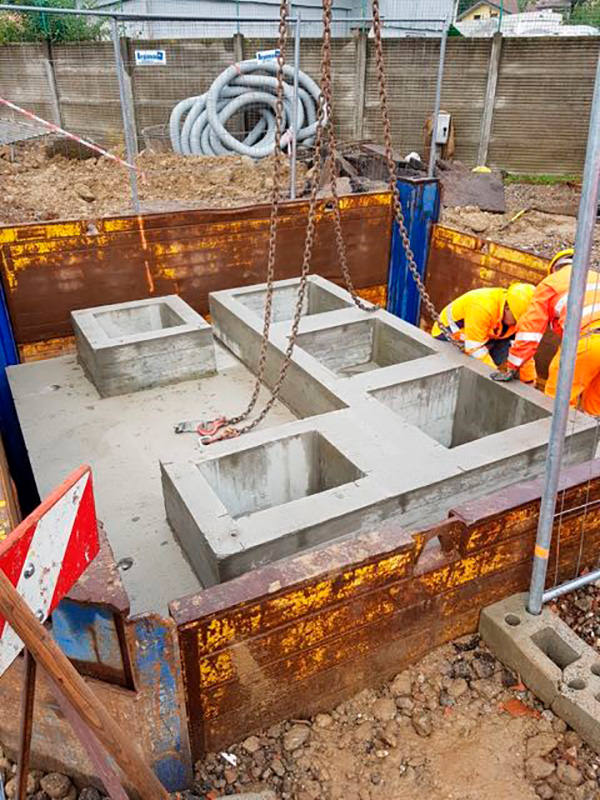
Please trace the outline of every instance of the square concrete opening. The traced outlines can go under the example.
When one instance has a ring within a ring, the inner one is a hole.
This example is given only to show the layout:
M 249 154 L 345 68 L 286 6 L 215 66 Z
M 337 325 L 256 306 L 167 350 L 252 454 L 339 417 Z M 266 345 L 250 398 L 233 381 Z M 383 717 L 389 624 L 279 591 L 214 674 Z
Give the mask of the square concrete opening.
M 483 376 L 465 367 L 371 391 L 372 395 L 400 416 L 404 421 L 415 426 L 447 448 L 453 448 L 517 426 L 550 416 L 549 412 Z
M 531 639 L 552 662 L 562 670 L 580 658 L 580 654 L 567 644 L 554 629 L 549 627 L 541 630 L 532 635 Z
M 353 482 L 365 475 L 322 435 L 312 431 L 269 442 L 250 449 L 197 464 L 198 468 L 211 487 L 234 519 L 269 508 L 287 503 Z
M 184 325 L 185 321 L 171 308 L 165 303 L 157 303 L 148 305 L 133 306 L 101 312 L 96 312 L 94 316 L 98 323 L 109 338 L 119 338 L 138 335 Z
M 347 324 L 302 334 L 297 338 L 297 345 L 338 375 L 348 376 L 417 359 L 433 354 L 433 350 L 402 333 L 392 326 L 378 319 L 372 319 Z
M 316 284 L 308 283 L 303 305 L 302 315 L 307 316 L 351 307 L 352 303 L 341 298 L 324 288 Z M 276 287 L 273 294 L 272 321 L 276 323 L 293 319 L 297 300 L 297 284 Z M 263 289 L 251 292 L 241 292 L 234 295 L 235 299 L 260 318 L 264 318 L 264 309 L 266 290 Z

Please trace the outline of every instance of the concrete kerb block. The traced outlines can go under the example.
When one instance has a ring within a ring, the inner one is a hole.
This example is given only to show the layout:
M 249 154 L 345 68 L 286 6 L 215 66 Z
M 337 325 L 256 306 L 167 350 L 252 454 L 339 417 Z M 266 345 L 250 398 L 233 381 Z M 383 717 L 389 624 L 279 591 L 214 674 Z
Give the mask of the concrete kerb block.
M 217 370 L 211 326 L 177 295 L 158 297 L 73 311 L 71 316 L 77 344 L 78 360 L 102 397 L 118 395 L 213 374 Z
M 539 616 L 530 615 L 526 608 L 527 594 L 521 593 L 505 599 L 483 610 L 481 614 L 479 630 L 483 639 L 500 661 L 520 675 L 522 681 L 554 712 L 578 732 L 596 751 L 600 751 L 600 656 L 554 613 L 545 607 Z

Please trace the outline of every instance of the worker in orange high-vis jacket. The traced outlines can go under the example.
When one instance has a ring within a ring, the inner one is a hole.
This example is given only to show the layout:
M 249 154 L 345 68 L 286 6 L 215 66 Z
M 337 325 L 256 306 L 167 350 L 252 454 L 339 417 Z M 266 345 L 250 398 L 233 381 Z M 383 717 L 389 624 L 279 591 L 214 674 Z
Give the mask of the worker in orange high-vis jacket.
M 517 282 L 507 289 L 499 287 L 474 289 L 461 295 L 443 309 L 440 315 L 440 319 L 444 326 L 449 329 L 453 339 L 461 342 L 464 346 L 464 352 L 493 368 L 503 364 L 506 360 L 512 340 L 516 332 L 516 324 L 529 305 L 534 292 L 534 285 Z M 534 382 L 536 377 L 535 365 L 532 359 L 522 364 L 519 377 L 525 382 Z M 446 335 L 436 321 L 432 329 L 432 335 L 439 339 L 447 339 Z
M 522 365 L 533 357 L 548 325 L 562 338 L 565 323 L 568 292 L 572 270 L 573 248 L 559 251 L 550 262 L 548 274 L 536 287 L 529 307 L 519 320 L 516 334 L 507 359 L 509 368 L 507 372 L 494 372 L 491 377 L 495 380 L 505 381 L 513 379 Z M 571 405 L 580 405 L 585 412 L 595 416 L 600 415 L 600 274 L 591 270 L 588 275 L 583 304 L 580 339 L 578 344 L 571 395 Z M 560 348 L 551 362 L 545 392 L 548 396 L 554 396 L 556 391 L 560 359 Z

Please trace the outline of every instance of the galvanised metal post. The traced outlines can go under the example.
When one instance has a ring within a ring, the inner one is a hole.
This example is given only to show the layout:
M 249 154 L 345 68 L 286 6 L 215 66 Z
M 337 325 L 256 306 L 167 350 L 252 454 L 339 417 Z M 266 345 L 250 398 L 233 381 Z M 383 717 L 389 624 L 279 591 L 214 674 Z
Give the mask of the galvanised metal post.
M 562 341 L 559 373 L 548 447 L 543 491 L 541 501 L 528 605 L 529 613 L 540 614 L 544 600 L 544 590 L 552 532 L 564 440 L 570 407 L 569 402 L 574 373 L 575 358 L 579 339 L 583 304 L 597 212 L 600 177 L 600 57 L 597 66 L 584 172 L 575 243 L 575 252 L 568 295 L 565 327 Z
M 290 172 L 290 199 L 296 199 L 297 148 L 298 114 L 298 94 L 299 72 L 300 67 L 301 15 L 300 8 L 296 12 L 294 47 L 294 67 L 293 90 L 292 123 L 291 157 Z
M 446 47 L 449 29 L 451 22 L 451 17 L 448 17 L 445 21 L 440 44 L 440 53 L 436 86 L 433 120 L 432 121 L 432 131 L 428 171 L 428 176 L 433 178 L 437 151 L 436 138 L 437 124 L 440 110 L 441 96 L 445 62 Z
M 127 159 L 130 164 L 134 164 L 136 155 L 136 147 L 134 135 L 132 127 L 134 123 L 127 107 L 127 96 L 125 82 L 124 67 L 116 17 L 111 17 L 111 34 L 113 42 L 115 59 L 119 86 L 120 99 L 127 154 Z M 137 174 L 135 170 L 129 169 L 129 176 L 132 206 L 135 213 L 139 213 L 140 209 L 138 191 Z

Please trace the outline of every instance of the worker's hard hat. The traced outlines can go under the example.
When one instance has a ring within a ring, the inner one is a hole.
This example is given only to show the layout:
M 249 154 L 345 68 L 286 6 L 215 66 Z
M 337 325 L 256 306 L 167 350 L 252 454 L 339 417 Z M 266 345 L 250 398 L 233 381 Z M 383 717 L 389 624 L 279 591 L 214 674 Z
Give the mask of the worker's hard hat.
M 506 299 L 507 304 L 510 310 L 517 321 L 525 312 L 529 305 L 535 288 L 532 284 L 524 283 L 516 283 L 508 287 Z
M 574 255 L 574 248 L 566 248 L 556 253 L 550 262 L 548 269 L 548 274 L 551 274 L 566 265 L 571 263 Z

